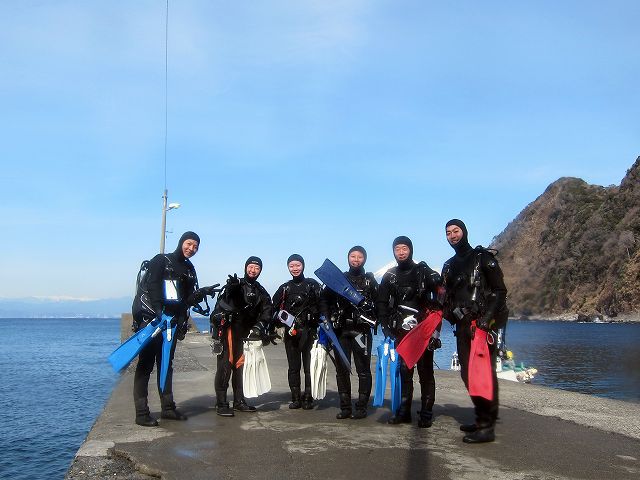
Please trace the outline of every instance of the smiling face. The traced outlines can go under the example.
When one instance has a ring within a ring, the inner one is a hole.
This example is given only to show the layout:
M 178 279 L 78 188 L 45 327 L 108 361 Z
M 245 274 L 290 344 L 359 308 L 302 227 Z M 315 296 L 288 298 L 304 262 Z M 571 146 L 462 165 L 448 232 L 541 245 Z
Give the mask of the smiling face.
M 181 249 L 183 256 L 188 259 L 195 255 L 197 253 L 199 246 L 199 242 L 193 239 L 188 239 L 183 242 Z
M 246 266 L 246 274 L 251 280 L 255 279 L 259 276 L 261 271 L 261 267 L 258 265 L 253 263 Z
M 363 253 L 357 250 L 353 250 L 348 256 L 348 262 L 349 266 L 355 268 L 359 268 L 363 266 L 365 261 L 365 257 L 364 257 Z
M 288 263 L 288 269 L 290 273 L 293 277 L 298 277 L 303 271 L 303 264 L 299 261 L 294 260 Z
M 450 245 L 453 246 L 457 244 L 462 240 L 464 236 L 464 232 L 459 226 L 455 225 L 451 225 L 446 228 L 446 237 Z
M 408 245 L 403 244 L 399 244 L 395 246 L 393 251 L 396 261 L 401 262 L 402 262 L 408 259 L 411 253 L 410 248 Z

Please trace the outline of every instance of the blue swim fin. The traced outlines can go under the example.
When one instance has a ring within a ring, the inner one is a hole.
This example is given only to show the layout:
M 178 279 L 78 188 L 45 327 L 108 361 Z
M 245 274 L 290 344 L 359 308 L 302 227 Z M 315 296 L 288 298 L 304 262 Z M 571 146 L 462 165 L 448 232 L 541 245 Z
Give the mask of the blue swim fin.
M 399 356 L 395 348 L 395 342 L 391 339 L 389 348 L 390 364 L 390 373 L 391 395 L 391 410 L 395 416 L 401 404 L 401 393 L 400 360 Z
M 332 344 L 334 349 L 338 354 L 346 367 L 351 374 L 351 365 L 349 359 L 342 348 L 332 327 L 329 321 L 323 317 L 321 317 L 320 328 L 323 333 L 329 338 Z
M 379 344 L 377 348 L 377 360 L 373 406 L 379 407 L 383 405 L 386 390 L 387 378 L 387 367 L 389 359 L 389 339 L 385 337 L 384 341 Z
M 161 363 L 160 368 L 160 391 L 164 393 L 169 366 L 170 368 L 171 350 L 175 341 L 175 336 L 176 326 L 171 326 L 172 318 L 163 314 L 162 319 L 164 323 L 162 334 L 163 338 Z
M 347 299 L 348 301 L 357 306 L 364 300 L 364 296 L 359 293 L 348 280 L 335 264 L 332 263 L 329 259 L 325 259 L 324 263 L 314 273 L 323 283 L 333 291 Z
M 111 353 L 108 359 L 112 366 L 115 372 L 119 372 L 128 366 L 131 362 L 148 343 L 154 337 L 161 331 L 161 320 L 155 319 L 138 331 Z

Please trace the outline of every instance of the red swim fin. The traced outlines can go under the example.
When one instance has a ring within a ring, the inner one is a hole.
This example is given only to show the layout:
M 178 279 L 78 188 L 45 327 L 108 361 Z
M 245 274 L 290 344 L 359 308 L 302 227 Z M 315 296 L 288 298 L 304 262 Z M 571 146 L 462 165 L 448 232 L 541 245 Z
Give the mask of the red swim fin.
M 397 353 L 401 356 L 408 368 L 413 368 L 424 352 L 428 345 L 430 339 L 433 333 L 442 321 L 442 311 L 431 311 L 428 316 L 410 331 L 401 341 L 396 349 Z
M 491 358 L 487 341 L 487 332 L 475 327 L 476 322 L 472 320 L 472 328 L 475 332 L 471 345 L 469 361 L 468 382 L 469 387 L 468 390 L 470 396 L 479 396 L 491 401 L 493 400 L 494 387 L 493 384 L 493 372 L 491 362 Z

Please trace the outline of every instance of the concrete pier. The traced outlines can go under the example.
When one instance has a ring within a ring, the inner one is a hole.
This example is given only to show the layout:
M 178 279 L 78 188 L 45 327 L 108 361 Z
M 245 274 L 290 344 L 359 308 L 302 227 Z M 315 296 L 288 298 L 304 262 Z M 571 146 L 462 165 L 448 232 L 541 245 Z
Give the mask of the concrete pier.
M 361 420 L 337 420 L 338 404 L 334 367 L 330 364 L 326 398 L 317 402 L 314 410 L 288 410 L 290 396 L 286 378 L 287 363 L 283 345 L 265 347 L 272 383 L 272 391 L 248 402 L 258 407 L 257 413 L 237 413 L 232 419 L 215 415 L 213 387 L 215 360 L 211 353 L 208 334 L 189 334 L 177 347 L 174 376 L 174 395 L 179 409 L 190 417 L 186 422 L 162 421 L 159 427 L 146 428 L 135 425 L 132 395 L 133 376 L 131 366 L 114 390 L 105 408 L 77 453 L 66 478 L 71 479 L 252 479 L 395 479 L 636 479 L 640 478 L 640 404 L 605 399 L 532 385 L 500 381 L 500 415 L 495 443 L 475 445 L 463 444 L 459 424 L 473 421 L 472 405 L 457 372 L 436 370 L 437 393 L 434 424 L 430 429 L 418 429 L 416 412 L 420 407 L 417 373 L 413 405 L 414 421 L 411 425 L 386 425 L 390 415 L 388 400 L 382 408 L 370 408 L 368 418 Z M 154 385 L 150 385 L 150 404 L 153 415 L 159 417 L 160 404 Z M 352 390 L 357 393 L 357 378 L 352 376 Z

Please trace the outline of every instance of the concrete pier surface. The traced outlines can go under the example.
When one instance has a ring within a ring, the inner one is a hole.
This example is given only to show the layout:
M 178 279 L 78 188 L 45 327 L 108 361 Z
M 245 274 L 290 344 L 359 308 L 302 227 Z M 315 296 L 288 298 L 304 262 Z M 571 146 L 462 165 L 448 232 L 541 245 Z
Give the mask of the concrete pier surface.
M 500 419 L 496 427 L 496 442 L 475 445 L 463 444 L 459 424 L 473 421 L 473 408 L 458 373 L 446 370 L 436 370 L 437 392 L 433 426 L 428 429 L 417 429 L 420 391 L 416 372 L 413 409 L 414 420 L 411 425 L 386 425 L 390 415 L 388 399 L 382 408 L 369 407 L 369 416 L 362 420 L 337 420 L 338 402 L 334 367 L 329 365 L 327 396 L 310 411 L 288 409 L 290 395 L 287 380 L 287 362 L 283 345 L 265 347 L 272 383 L 272 391 L 248 402 L 259 408 L 255 413 L 237 413 L 232 419 L 215 415 L 213 381 L 215 366 L 208 335 L 193 333 L 177 346 L 174 375 L 174 395 L 179 409 L 189 417 L 185 422 L 160 420 L 160 427 L 148 428 L 135 425 L 132 394 L 133 382 L 132 367 L 125 373 L 77 454 L 66 477 L 70 479 L 149 479 L 317 479 L 483 479 L 640 479 L 640 404 L 605 399 L 532 385 L 500 381 Z M 152 414 L 159 418 L 159 397 L 152 383 L 149 397 Z M 352 391 L 357 393 L 357 377 L 352 375 Z

